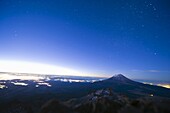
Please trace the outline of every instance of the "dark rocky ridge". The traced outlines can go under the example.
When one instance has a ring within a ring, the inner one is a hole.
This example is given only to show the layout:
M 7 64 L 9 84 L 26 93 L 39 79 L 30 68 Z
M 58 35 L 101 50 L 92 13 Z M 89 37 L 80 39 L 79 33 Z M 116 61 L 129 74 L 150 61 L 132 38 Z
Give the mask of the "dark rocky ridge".
M 40 113 L 168 113 L 170 112 L 170 108 L 168 106 L 170 103 L 170 99 L 168 99 L 157 97 L 148 97 L 135 99 L 131 99 L 125 96 L 121 95 L 119 95 L 112 90 L 110 89 L 102 89 L 80 98 L 74 99 L 61 103 L 58 105 L 59 102 L 54 100 L 49 102 L 46 104 L 46 108 L 49 110 L 42 108 Z M 65 106 L 63 110 L 57 108 L 60 106 Z M 70 109 L 70 111 L 67 111 L 67 109 Z
M 31 113 L 29 112 L 35 113 L 39 112 L 39 111 L 42 106 L 41 112 L 48 113 L 66 112 L 69 113 L 71 112 L 84 113 L 83 111 L 86 111 L 88 113 L 95 113 L 101 111 L 101 113 L 109 113 L 109 111 L 105 111 L 105 109 L 109 109 L 114 112 L 119 112 L 126 108 L 130 110 L 135 111 L 136 108 L 131 107 L 129 108 L 129 102 L 136 106 L 146 106 L 150 106 L 147 104 L 145 105 L 145 101 L 151 103 L 162 103 L 160 109 L 167 110 L 165 106 L 169 104 L 170 90 L 165 88 L 156 86 L 148 85 L 133 81 L 123 75 L 119 74 L 108 79 L 91 83 L 83 83 L 54 81 L 52 80 L 46 82 L 50 83 L 53 87 L 42 86 L 38 88 L 35 87 L 35 83 L 31 81 L 21 81 L 30 85 L 26 86 L 16 86 L 9 83 L 12 81 L 6 81 L 6 85 L 8 85 L 7 89 L 0 90 L 0 113 L 8 113 L 11 111 L 21 111 L 17 113 Z M 64 110 L 54 109 L 61 105 Z M 16 107 L 10 103 L 15 103 Z M 55 111 L 48 111 L 53 109 Z M 21 80 L 15 80 L 16 82 Z M 88 109 L 89 111 L 83 110 Z M 140 107 L 136 109 L 141 109 Z M 118 109 L 115 111 L 113 110 Z M 143 111 L 140 112 L 143 113 Z

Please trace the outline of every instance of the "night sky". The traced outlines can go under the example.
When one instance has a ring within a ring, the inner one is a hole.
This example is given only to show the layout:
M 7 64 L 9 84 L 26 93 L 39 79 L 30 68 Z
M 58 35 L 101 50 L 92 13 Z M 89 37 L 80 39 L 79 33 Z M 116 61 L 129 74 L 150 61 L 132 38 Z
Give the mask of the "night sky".
M 142 79 L 163 80 L 170 80 L 170 0 L 0 0 L 0 60 L 8 60 L 21 61 L 36 62 L 46 64 L 61 66 L 81 71 L 81 72 L 91 74 L 91 75 L 96 74 L 100 76 L 110 76 L 117 73 L 122 73 L 132 78 Z

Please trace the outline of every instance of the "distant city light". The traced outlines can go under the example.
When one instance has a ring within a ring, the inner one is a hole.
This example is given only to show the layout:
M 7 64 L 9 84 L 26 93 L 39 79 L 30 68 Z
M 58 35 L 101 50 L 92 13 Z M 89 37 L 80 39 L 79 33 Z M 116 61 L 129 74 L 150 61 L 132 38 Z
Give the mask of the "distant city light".
M 165 87 L 166 88 L 170 88 L 170 84 L 158 84 L 158 86 Z
M 169 88 L 170 90 L 170 84 L 164 84 L 166 83 L 159 84 L 155 84 L 147 82 L 143 82 L 143 84 L 154 85 L 160 86 L 165 88 Z
M 0 89 L 9 88 L 7 86 L 3 85 L 0 84 Z
M 155 95 L 151 94 L 149 95 L 152 97 Z

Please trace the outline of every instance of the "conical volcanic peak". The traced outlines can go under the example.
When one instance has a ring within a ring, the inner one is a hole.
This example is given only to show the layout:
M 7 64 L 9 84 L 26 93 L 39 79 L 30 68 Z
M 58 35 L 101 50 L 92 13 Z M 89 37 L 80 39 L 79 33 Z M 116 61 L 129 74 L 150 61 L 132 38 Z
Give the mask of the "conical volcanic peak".
M 106 80 L 113 81 L 119 81 L 123 82 L 132 81 L 123 75 L 121 74 L 117 74 L 108 79 Z
M 117 74 L 112 77 L 116 78 L 114 77 L 119 78 L 127 78 L 122 74 Z

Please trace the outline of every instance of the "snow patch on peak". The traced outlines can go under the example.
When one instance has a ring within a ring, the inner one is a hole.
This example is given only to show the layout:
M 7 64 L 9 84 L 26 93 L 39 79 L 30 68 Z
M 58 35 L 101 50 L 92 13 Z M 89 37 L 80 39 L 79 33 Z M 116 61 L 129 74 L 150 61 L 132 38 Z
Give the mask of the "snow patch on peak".
M 122 74 L 117 74 L 112 77 L 118 77 L 121 78 L 119 77 L 127 78 Z
M 124 82 L 130 81 L 130 79 L 129 79 L 123 75 L 121 74 L 117 74 L 108 79 L 110 81 L 116 81 L 114 80 Z

